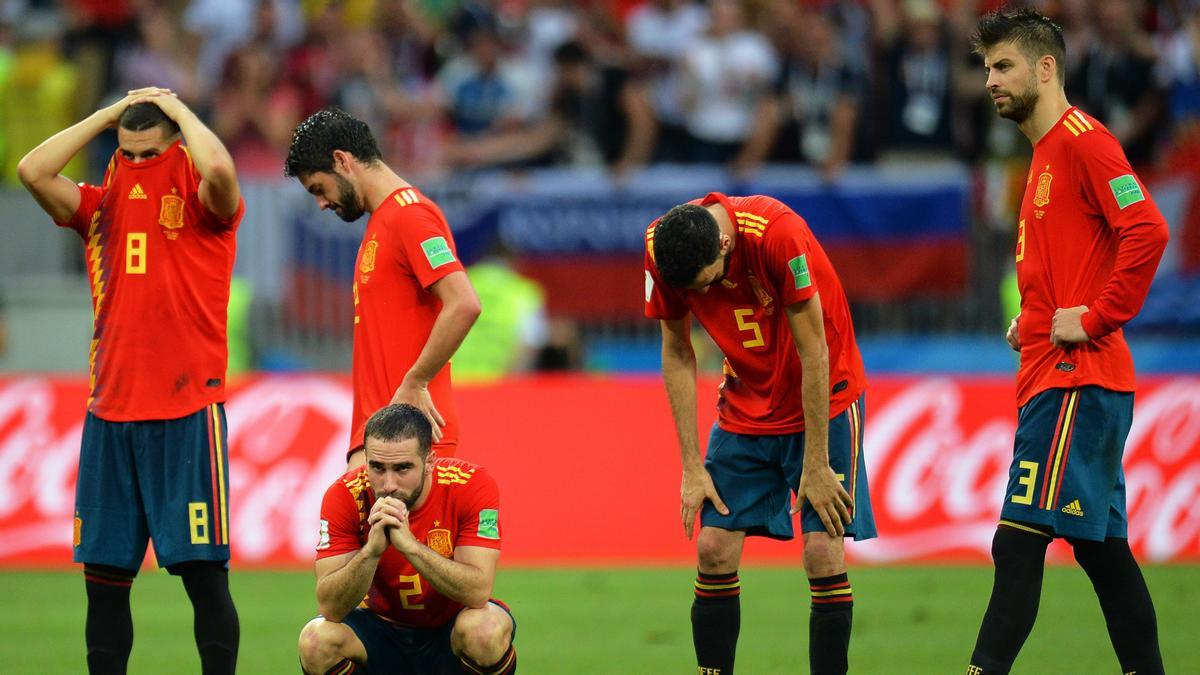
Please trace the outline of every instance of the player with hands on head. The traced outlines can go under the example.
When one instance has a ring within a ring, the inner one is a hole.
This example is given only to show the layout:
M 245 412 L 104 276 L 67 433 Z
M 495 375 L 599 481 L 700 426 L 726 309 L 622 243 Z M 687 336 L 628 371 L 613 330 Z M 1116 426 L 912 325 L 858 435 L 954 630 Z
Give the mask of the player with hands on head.
M 134 640 L 129 593 L 151 539 L 159 566 L 181 578 L 194 610 L 194 633 L 204 673 L 234 673 L 239 643 L 239 621 L 228 586 L 229 541 L 227 432 L 224 410 L 227 357 L 227 307 L 236 247 L 236 232 L 244 210 L 233 161 L 218 137 L 169 89 L 148 87 L 136 90 L 41 143 L 18 163 L 19 178 L 57 225 L 73 230 L 83 241 L 93 302 L 94 325 L 89 358 L 90 378 L 75 497 L 74 561 L 83 563 L 87 601 L 85 636 L 90 673 L 125 673 Z M 100 133 L 115 126 L 118 144 L 100 185 L 77 183 L 60 174 L 64 167 Z
M 650 225 L 646 233 L 646 315 L 661 320 L 663 376 L 680 445 L 682 472 L 680 513 L 685 534 L 691 539 L 698 513 L 701 526 L 697 540 L 698 569 L 692 613 L 693 639 L 700 673 L 732 673 L 740 623 L 740 585 L 737 572 L 746 535 L 792 539 L 794 514 L 801 514 L 805 567 L 812 595 L 809 660 L 812 673 L 846 673 L 853 601 L 845 563 L 843 537 L 866 539 L 875 536 L 862 451 L 863 400 L 866 381 L 844 293 L 830 262 L 802 218 L 777 200 L 765 196 L 733 197 L 712 193 L 673 209 Z M 706 458 L 701 456 L 697 428 L 696 359 L 690 338 L 693 315 L 725 354 L 724 381 L 719 391 L 718 420 L 710 433 Z

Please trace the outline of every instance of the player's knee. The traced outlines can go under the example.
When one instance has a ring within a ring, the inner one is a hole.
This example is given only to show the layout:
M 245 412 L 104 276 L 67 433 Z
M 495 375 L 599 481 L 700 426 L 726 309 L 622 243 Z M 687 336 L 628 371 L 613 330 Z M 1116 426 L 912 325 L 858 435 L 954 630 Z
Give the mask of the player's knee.
M 1084 570 L 1090 570 L 1111 567 L 1118 564 L 1133 560 L 1133 556 L 1126 539 L 1110 538 L 1102 542 L 1071 538 L 1066 539 L 1072 547 L 1073 554 L 1076 560 Z
M 804 537 L 804 545 L 803 560 L 806 573 L 810 578 L 820 578 L 845 573 L 844 544 L 841 538 L 830 537 L 826 532 L 807 533 Z
M 470 609 L 460 612 L 453 629 L 452 640 L 456 653 L 465 654 L 475 662 L 486 664 L 494 662 L 503 656 L 508 647 L 509 637 L 509 625 L 499 614 L 485 609 Z
M 702 530 L 697 539 L 697 548 L 698 566 L 701 572 L 708 573 L 728 573 L 736 570 L 739 564 L 738 555 L 739 551 L 736 545 L 732 545 L 721 537 L 709 535 L 707 530 Z
M 338 629 L 343 627 L 339 624 L 334 624 L 321 617 L 317 617 L 306 624 L 300 633 L 298 647 L 301 663 L 307 673 L 323 673 L 330 667 L 342 659 L 345 645 L 344 631 Z

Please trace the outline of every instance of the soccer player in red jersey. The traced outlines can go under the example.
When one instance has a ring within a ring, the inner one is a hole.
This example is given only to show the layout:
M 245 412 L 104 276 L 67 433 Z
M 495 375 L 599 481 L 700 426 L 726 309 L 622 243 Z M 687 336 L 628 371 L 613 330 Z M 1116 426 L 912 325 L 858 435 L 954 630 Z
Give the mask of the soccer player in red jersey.
M 646 235 L 646 315 L 661 320 L 663 375 L 677 430 L 683 465 L 681 517 L 690 540 L 697 512 L 701 518 L 692 623 L 699 672 L 714 675 L 732 674 L 740 621 L 738 568 L 745 536 L 792 539 L 792 515 L 801 513 L 805 567 L 812 595 L 810 619 L 810 670 L 817 673 L 847 673 L 853 599 L 845 563 L 843 538 L 867 539 L 876 536 L 862 451 L 865 375 L 843 289 L 828 258 L 803 219 L 782 203 L 767 196 L 734 197 L 715 193 L 676 207 L 649 226 Z M 712 430 L 703 462 L 698 447 L 696 411 L 696 358 L 690 341 L 691 313 L 725 354 L 725 379 L 719 391 L 718 420 Z M 789 490 L 795 490 L 795 504 L 789 504 Z
M 505 604 L 490 598 L 500 553 L 499 490 L 486 468 L 456 459 L 438 458 L 432 448 L 432 426 L 425 414 L 411 405 L 388 405 L 371 416 L 365 427 L 366 466 L 352 469 L 332 484 L 323 498 L 315 568 L 320 616 L 306 624 L 299 639 L 301 663 L 306 674 L 350 673 L 361 667 L 379 673 L 456 673 L 502 674 L 516 672 L 515 623 Z
M 1033 158 L 1020 211 L 1015 258 L 1022 307 L 1008 330 L 1007 341 L 1021 355 L 1017 383 L 1018 426 L 1006 494 L 992 548 L 995 567 L 994 587 L 967 672 L 973 675 L 1007 674 L 1035 621 L 1047 546 L 1053 537 L 1065 537 L 1094 586 L 1122 672 L 1143 675 L 1163 672 L 1151 595 L 1128 545 L 1122 453 L 1131 424 L 1135 386 L 1132 358 L 1121 329 L 1141 308 L 1168 240 L 1168 226 L 1143 184 L 1133 172 L 1118 141 L 1100 122 L 1068 103 L 1064 91 L 1065 45 L 1060 27 L 1033 10 L 992 12 L 981 19 L 973 43 L 988 72 L 986 85 L 1000 116 L 1015 121 L 1033 145 Z
M 244 210 L 232 159 L 218 138 L 170 91 L 151 87 L 130 92 L 125 98 L 46 140 L 22 159 L 17 170 L 21 180 L 57 225 L 74 230 L 83 240 L 95 311 L 90 357 L 90 392 L 83 434 L 75 501 L 74 560 L 83 563 L 88 603 L 86 624 L 87 662 L 91 673 L 124 673 L 133 641 L 129 592 L 151 538 L 159 565 L 181 578 L 194 608 L 196 641 L 205 673 L 233 673 L 239 641 L 238 617 L 229 592 L 228 462 L 225 451 L 226 312 L 236 245 L 236 231 Z M 58 172 L 95 137 L 115 125 L 119 146 L 100 185 L 76 184 Z
M 323 109 L 296 127 L 284 172 L 298 179 L 322 209 L 331 209 L 348 223 L 367 212 L 371 213 L 355 265 L 354 293 L 353 416 L 348 462 L 350 468 L 363 464 L 362 431 L 370 414 L 388 403 L 409 403 L 424 411 L 433 423 L 435 448 L 441 457 L 454 456 L 458 440 L 458 419 L 452 396 L 450 360 L 480 313 L 480 303 L 459 259 L 449 226 L 439 207 L 385 164 L 367 124 L 335 108 Z

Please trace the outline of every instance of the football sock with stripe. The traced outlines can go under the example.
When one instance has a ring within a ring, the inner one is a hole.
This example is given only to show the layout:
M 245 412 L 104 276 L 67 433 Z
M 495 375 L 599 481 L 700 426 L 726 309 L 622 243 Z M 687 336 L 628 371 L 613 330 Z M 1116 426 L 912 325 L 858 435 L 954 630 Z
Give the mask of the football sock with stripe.
M 203 675 L 218 675 L 235 673 L 240 633 L 239 618 L 230 594 L 228 582 L 228 572 L 223 562 L 206 562 L 185 563 L 169 568 L 170 572 L 180 576 L 193 606 L 194 614 L 194 636 L 200 656 Z
M 846 573 L 820 578 L 809 578 L 811 597 L 809 652 L 810 671 L 813 675 L 844 674 L 848 669 L 848 650 L 851 632 L 853 611 L 853 600 L 852 589 Z
M 738 575 L 735 571 L 725 574 L 713 574 L 699 573 L 695 582 L 695 595 L 691 613 L 693 640 L 699 672 L 703 675 L 733 675 L 736 647 L 740 629 L 740 584 Z
M 106 675 L 110 673 L 125 674 L 133 640 L 133 627 L 130 606 L 130 590 L 137 571 L 98 565 L 85 565 L 84 570 L 87 603 L 85 637 L 86 641 L 88 670 L 93 675 Z
M 1008 673 L 1015 659 L 1032 628 L 1038 612 L 1046 551 L 1051 539 L 1050 535 L 1001 525 L 997 529 L 992 546 L 992 553 L 995 567 L 993 588 L 967 672 L 973 675 L 997 675 Z
M 357 665 L 355 662 L 347 658 L 339 662 L 325 672 L 325 675 L 366 675 L 367 671 L 365 667 Z
M 1105 618 L 1109 635 L 1123 672 L 1139 675 L 1158 675 L 1164 672 L 1158 637 L 1156 616 L 1151 597 L 1139 567 L 1129 547 L 1127 538 L 1108 538 L 1103 542 L 1069 539 L 1076 559 L 1091 580 Z
M 494 664 L 487 666 L 481 666 L 464 654 L 459 657 L 463 672 L 473 675 L 509 675 L 516 672 L 517 660 L 515 646 L 510 645 L 503 656 Z

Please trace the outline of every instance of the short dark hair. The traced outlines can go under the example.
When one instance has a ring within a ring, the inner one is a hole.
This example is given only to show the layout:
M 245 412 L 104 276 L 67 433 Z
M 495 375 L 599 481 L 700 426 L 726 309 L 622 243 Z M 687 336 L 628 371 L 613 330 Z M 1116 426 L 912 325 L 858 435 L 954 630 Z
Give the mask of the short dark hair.
M 333 168 L 333 152 L 338 149 L 348 153 L 360 161 L 370 164 L 382 158 L 376 142 L 367 124 L 336 107 L 330 106 L 316 112 L 299 124 L 294 131 L 284 170 L 285 176 L 301 178 L 318 172 L 331 173 Z
M 979 21 L 976 32 L 971 36 L 971 46 L 974 53 L 982 57 L 987 50 L 1002 42 L 1012 42 L 1020 49 L 1032 64 L 1045 55 L 1051 55 L 1056 61 L 1056 73 L 1061 85 L 1065 80 L 1066 48 L 1061 26 L 1029 7 L 1013 10 L 997 10 L 984 15 Z
M 419 453 L 422 458 L 428 457 L 432 444 L 432 426 L 426 415 L 417 408 L 408 404 L 390 404 L 378 410 L 369 418 L 364 431 L 364 448 L 368 439 L 374 439 L 387 442 L 401 441 L 411 439 L 417 439 Z
M 693 204 L 682 204 L 671 209 L 659 221 L 654 232 L 652 248 L 654 261 L 660 275 L 665 283 L 671 288 L 684 288 L 692 284 L 703 269 L 716 261 L 720 251 L 720 231 L 716 220 L 706 208 Z
M 176 122 L 169 117 L 153 102 L 146 101 L 127 106 L 119 118 L 119 127 L 134 132 L 147 130 L 157 127 L 163 127 L 164 136 L 170 137 L 180 133 L 180 128 Z

